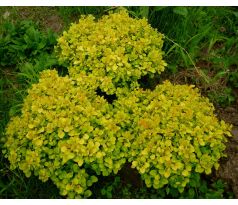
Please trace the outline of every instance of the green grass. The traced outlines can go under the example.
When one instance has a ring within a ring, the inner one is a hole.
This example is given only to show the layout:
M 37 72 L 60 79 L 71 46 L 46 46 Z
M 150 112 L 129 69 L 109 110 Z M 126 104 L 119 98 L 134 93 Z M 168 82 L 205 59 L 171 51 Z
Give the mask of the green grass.
M 68 7 L 64 6 L 62 7 L 58 7 L 57 9 L 59 13 L 59 15 L 63 20 L 65 24 L 66 28 L 69 27 L 72 22 L 77 22 L 79 19 L 81 15 L 86 15 L 91 14 L 98 18 L 107 13 L 111 8 L 111 7 L 102 6 L 100 7 L 85 6 L 79 7 Z
M 13 170 L 15 171 L 10 170 L 8 163 L 1 155 L 0 161 L 1 159 L 0 168 L 0 198 L 14 199 L 16 198 L 20 199 L 49 198 L 61 198 L 59 194 L 58 190 L 54 184 L 50 181 L 44 183 L 35 177 L 26 178 L 22 172 L 23 171 L 17 170 Z
M 238 12 L 237 8 L 227 7 L 183 7 L 179 8 L 175 7 L 127 7 L 132 16 L 139 18 L 146 17 L 153 27 L 157 28 L 158 31 L 165 34 L 164 50 L 166 60 L 169 65 L 167 70 L 162 77 L 162 80 L 168 78 L 178 83 L 193 83 L 202 90 L 203 94 L 208 96 L 216 105 L 224 106 L 228 106 L 233 104 L 235 100 L 234 93 L 234 89 L 238 87 L 238 73 L 237 69 L 238 63 Z M 99 17 L 116 8 L 113 7 L 0 7 L 0 34 L 1 38 L 0 43 L 0 52 L 4 48 L 4 54 L 9 54 L 4 58 L 0 58 L 0 136 L 3 136 L 4 130 L 11 117 L 19 113 L 24 98 L 27 94 L 27 89 L 34 83 L 38 81 L 40 71 L 44 69 L 50 69 L 56 67 L 64 74 L 64 65 L 59 64 L 53 52 L 53 47 L 56 43 L 55 38 L 64 30 L 68 28 L 71 22 L 77 21 L 81 14 L 92 14 Z M 22 172 L 18 170 L 10 171 L 8 162 L 0 152 L 0 198 L 60 198 L 57 188 L 50 182 L 44 183 L 39 181 L 36 177 L 26 178 Z M 129 182 L 127 185 L 117 181 L 113 177 L 106 181 L 99 186 L 94 186 L 95 198 L 103 198 L 116 195 L 123 198 L 134 198 L 140 196 L 147 198 L 157 198 L 170 197 L 165 193 L 161 193 L 144 188 L 133 190 Z M 36 39 L 52 39 L 52 42 L 45 45 L 44 50 L 37 48 L 41 41 L 35 45 L 35 40 L 29 43 L 27 52 L 22 52 L 24 46 L 28 43 L 23 41 L 26 30 L 19 36 L 21 27 L 16 27 L 26 19 Z M 220 188 L 218 183 L 217 187 L 208 187 L 206 192 L 215 193 L 214 198 L 222 198 L 233 197 L 224 193 L 228 189 L 224 187 Z M 14 39 L 11 44 L 6 40 L 4 44 L 2 43 L 7 32 L 10 34 L 10 40 Z M 201 192 L 200 195 L 195 194 L 193 198 L 206 198 L 206 196 Z M 12 35 L 11 25 L 15 26 L 16 34 Z M 47 31 L 50 26 L 56 33 Z M 11 46 L 17 41 L 19 46 Z M 4 31 L 4 25 L 7 25 L 8 29 Z M 4 137 L 0 139 L 4 143 Z M 100 190 L 106 190 L 103 194 Z
M 191 70 L 190 74 L 193 73 L 189 78 L 190 82 L 195 84 L 202 89 L 207 96 L 210 97 L 211 101 L 217 105 L 226 106 L 230 105 L 234 102 L 234 98 L 231 87 L 238 83 L 236 73 L 238 72 L 231 68 L 238 65 L 238 61 L 236 57 L 238 53 L 237 42 L 237 30 L 238 26 L 237 15 L 237 9 L 228 7 L 184 7 L 185 11 L 180 6 L 180 10 L 174 10 L 178 7 L 167 7 L 157 11 L 156 8 L 151 8 L 150 11 L 149 20 L 153 26 L 166 35 L 164 50 L 166 55 L 166 59 L 169 65 L 168 68 L 169 73 L 175 73 L 186 70 Z M 170 39 L 174 40 L 179 46 L 173 43 Z M 196 73 L 198 69 L 200 73 Z
M 163 49 L 165 52 L 165 58 L 168 63 L 168 67 L 162 78 L 171 80 L 177 83 L 190 83 L 194 84 L 201 89 L 202 93 L 208 97 L 217 106 L 229 106 L 235 103 L 235 98 L 233 88 L 238 87 L 238 79 L 237 70 L 238 60 L 236 56 L 238 55 L 237 41 L 238 17 L 237 8 L 233 7 L 128 7 L 132 16 L 139 18 L 147 18 L 150 24 L 160 32 L 166 35 Z

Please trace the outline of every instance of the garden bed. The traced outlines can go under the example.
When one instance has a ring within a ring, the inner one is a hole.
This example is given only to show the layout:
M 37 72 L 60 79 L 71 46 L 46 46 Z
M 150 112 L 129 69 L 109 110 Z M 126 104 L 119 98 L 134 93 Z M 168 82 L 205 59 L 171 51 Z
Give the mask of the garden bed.
M 93 198 L 205 198 L 238 198 L 238 94 L 237 90 L 238 86 L 238 63 L 234 56 L 237 56 L 238 52 L 236 41 L 232 41 L 233 30 L 227 27 L 237 29 L 237 24 L 232 24 L 233 17 L 231 14 L 229 23 L 223 25 L 218 24 L 220 27 L 215 30 L 220 35 L 218 39 L 208 36 L 196 41 L 196 35 L 189 40 L 185 38 L 180 41 L 179 35 L 173 37 L 173 31 L 164 26 L 161 31 L 182 45 L 185 40 L 189 42 L 190 47 L 183 48 L 175 46 L 176 44 L 171 45 L 171 40 L 165 41 L 165 60 L 170 64 L 166 72 L 152 81 L 147 82 L 148 78 L 143 78 L 142 83 L 144 87 L 153 87 L 167 79 L 176 84 L 193 84 L 200 89 L 201 93 L 212 101 L 216 105 L 215 113 L 219 119 L 224 121 L 233 125 L 232 132 L 233 137 L 228 139 L 226 151 L 227 157 L 220 160 L 220 167 L 217 171 L 213 170 L 212 174 L 207 176 L 202 176 L 200 187 L 189 189 L 182 195 L 172 189 L 167 188 L 157 191 L 146 187 L 138 172 L 131 168 L 131 163 L 126 163 L 116 176 L 112 175 L 108 177 L 99 177 L 99 183 L 92 186 Z M 0 20 L 0 26 L 9 20 L 12 24 L 25 20 L 30 20 L 38 24 L 38 28 L 32 29 L 42 40 L 48 28 L 54 31 L 53 35 L 47 34 L 45 38 L 50 42 L 41 50 L 37 51 L 38 53 L 45 52 L 43 57 L 37 54 L 18 54 L 24 59 L 15 65 L 5 66 L 4 61 L 1 67 L 1 84 L 0 97 L 2 97 L 0 103 L 0 117 L 1 125 L 0 135 L 4 132 L 5 127 L 9 120 L 9 110 L 11 116 L 19 112 L 22 101 L 26 94 L 26 89 L 34 83 L 38 82 L 38 73 L 43 70 L 45 66 L 50 68 L 55 66 L 59 71 L 60 74 L 65 75 L 65 65 L 58 63 L 51 51 L 55 42 L 56 35 L 60 36 L 63 30 L 67 29 L 72 21 L 76 21 L 80 14 L 86 14 L 91 13 L 97 16 L 101 16 L 114 8 L 83 8 L 32 7 L 11 7 L 7 8 L 0 8 L 3 14 Z M 50 182 L 42 183 L 36 177 L 26 178 L 21 171 L 10 171 L 8 161 L 1 156 L 0 163 L 1 178 L 3 182 L 0 186 L 0 198 L 60 198 L 57 188 Z M 175 8 L 157 8 L 136 7 L 134 8 L 129 8 L 131 15 L 139 18 L 144 17 L 148 18 L 150 23 L 155 27 L 162 24 L 153 17 L 158 14 L 161 20 L 172 11 L 168 24 L 173 24 L 176 16 L 181 22 L 190 18 L 194 17 L 189 9 L 185 8 L 182 13 Z M 216 14 L 213 9 L 200 8 L 200 10 L 195 8 L 195 12 L 198 12 L 202 20 L 205 11 L 209 14 L 209 18 L 215 22 L 214 25 L 218 22 L 224 22 L 223 18 L 227 11 L 231 12 L 238 12 L 233 8 L 221 8 Z M 51 187 L 52 193 L 46 192 L 47 187 Z M 32 74 L 29 70 L 34 69 L 38 72 Z M 177 27 L 175 32 L 189 32 L 187 31 L 179 31 Z M 170 53 L 169 45 L 174 47 Z M 20 43 L 22 37 L 17 36 Z M 31 192 L 33 186 L 36 192 Z M 197 59 L 195 63 L 190 61 Z M 201 75 L 200 70 L 205 76 Z M 223 59 L 224 65 L 220 59 Z M 18 194 L 17 190 L 21 190 Z M 201 24 L 204 23 L 201 19 Z M 221 178 L 223 182 L 220 183 Z

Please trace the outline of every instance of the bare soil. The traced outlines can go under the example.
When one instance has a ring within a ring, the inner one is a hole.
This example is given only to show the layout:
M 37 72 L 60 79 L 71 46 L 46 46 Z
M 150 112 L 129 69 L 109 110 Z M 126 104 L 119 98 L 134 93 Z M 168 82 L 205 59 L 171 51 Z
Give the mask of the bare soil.
M 230 138 L 226 148 L 227 158 L 221 160 L 221 165 L 218 171 L 216 173 L 217 178 L 221 178 L 229 183 L 231 186 L 236 198 L 238 198 L 238 112 L 237 105 L 233 107 L 228 107 L 224 109 L 222 108 L 218 108 L 217 110 L 217 114 L 219 118 L 224 120 L 224 121 L 229 123 L 233 125 L 232 132 L 233 137 Z
M 22 19 L 31 20 L 32 20 L 39 23 L 41 27 L 45 30 L 50 29 L 58 33 L 62 31 L 64 24 L 63 26 L 63 21 L 59 16 L 55 7 L 18 7 L 19 11 L 18 13 Z

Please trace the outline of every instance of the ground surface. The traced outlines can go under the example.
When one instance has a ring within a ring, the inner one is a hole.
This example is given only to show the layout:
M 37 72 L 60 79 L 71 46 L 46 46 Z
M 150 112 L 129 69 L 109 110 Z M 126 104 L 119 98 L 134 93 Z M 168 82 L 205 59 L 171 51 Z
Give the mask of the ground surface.
M 221 178 L 229 182 L 231 185 L 236 198 L 238 198 L 238 111 L 237 106 L 233 106 L 235 107 L 228 107 L 224 109 L 220 108 L 217 109 L 217 113 L 219 118 L 224 120 L 224 121 L 229 123 L 233 125 L 233 127 L 232 132 L 233 136 L 227 144 L 227 148 L 226 151 L 227 155 L 227 159 L 222 160 L 221 162 L 221 166 L 217 172 L 216 175 Z

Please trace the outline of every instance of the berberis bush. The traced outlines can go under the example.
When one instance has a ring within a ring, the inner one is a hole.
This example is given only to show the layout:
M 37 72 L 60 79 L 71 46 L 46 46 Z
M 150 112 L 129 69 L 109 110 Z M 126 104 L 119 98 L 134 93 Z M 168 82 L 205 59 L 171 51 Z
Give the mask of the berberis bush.
M 106 100 L 92 92 L 81 88 L 81 78 L 75 81 L 67 77 L 59 77 L 56 71 L 44 71 L 41 76 L 40 82 L 32 87 L 24 103 L 21 116 L 14 117 L 10 123 L 6 131 L 7 141 L 5 145 L 7 149 L 7 156 L 13 169 L 18 167 L 29 177 L 33 171 L 43 182 L 51 178 L 56 184 L 60 188 L 61 194 L 71 197 L 77 197 L 77 195 L 85 195 L 87 187 L 97 180 L 96 176 L 89 176 L 87 173 L 87 168 L 95 171 L 95 174 L 107 176 L 112 172 L 117 173 L 121 166 L 126 160 L 121 151 L 122 146 L 123 136 L 118 141 L 120 134 L 120 128 L 113 121 L 110 110 L 110 106 Z
M 69 74 L 72 78 L 77 73 L 84 71 L 98 77 L 103 77 L 103 81 L 100 85 L 101 90 L 109 94 L 115 94 L 118 87 L 123 87 L 133 88 L 138 85 L 137 80 L 146 75 L 152 76 L 156 73 L 161 73 L 164 69 L 166 65 L 162 58 L 163 35 L 159 33 L 149 25 L 146 19 L 137 20 L 129 17 L 128 13 L 124 9 L 119 12 L 107 15 L 96 21 L 92 15 L 81 18 L 77 24 L 73 24 L 68 31 L 63 33 L 63 36 L 59 38 L 57 48 L 60 60 L 65 61 L 69 63 Z
M 132 163 L 132 167 L 138 170 L 148 187 L 152 186 L 157 189 L 163 187 L 166 183 L 182 192 L 184 188 L 189 182 L 190 177 L 193 172 L 210 174 L 214 165 L 217 170 L 219 166 L 218 161 L 225 154 L 222 154 L 225 148 L 224 142 L 228 141 L 224 135 L 230 135 L 230 126 L 223 121 L 219 122 L 213 113 L 214 108 L 207 98 L 201 97 L 197 89 L 193 89 L 193 86 L 181 85 L 173 85 L 167 81 L 157 86 L 154 91 L 138 89 L 122 97 L 115 102 L 115 118 L 122 129 L 129 132 L 133 135 L 128 161 Z M 122 112 L 127 120 L 120 121 Z
M 5 135 L 6 141 L 3 152 L 10 162 L 12 169 L 19 168 L 29 177 L 33 174 L 43 181 L 52 180 L 60 190 L 61 194 L 71 198 L 86 198 L 91 195 L 90 186 L 98 180 L 97 175 L 107 176 L 118 172 L 126 161 L 132 163 L 132 167 L 137 169 L 148 187 L 161 188 L 166 184 L 177 189 L 181 192 L 195 173 L 203 173 L 210 174 L 213 167 L 218 168 L 218 161 L 224 154 L 226 136 L 230 135 L 230 126 L 217 119 L 213 113 L 214 108 L 207 98 L 201 97 L 198 90 L 186 85 L 173 85 L 168 82 L 158 86 L 153 90 L 144 90 L 139 87 L 138 80 L 145 75 L 163 72 L 165 63 L 162 59 L 162 35 L 158 33 L 147 24 L 146 20 L 137 20 L 130 18 L 126 11 L 122 10 L 118 13 L 110 14 L 95 22 L 92 16 L 83 17 L 78 24 L 73 24 L 69 31 L 64 33 L 58 41 L 58 50 L 60 58 L 69 62 L 69 75 L 61 78 L 55 70 L 42 72 L 39 83 L 33 85 L 24 102 L 21 115 L 13 117 L 7 127 Z M 98 94 L 98 88 L 109 94 L 117 94 L 117 99 L 110 103 L 103 97 Z

